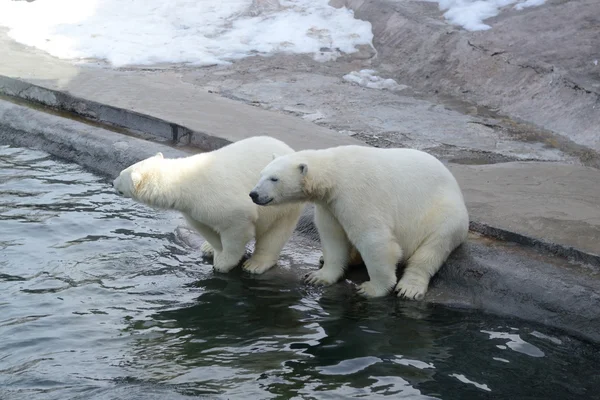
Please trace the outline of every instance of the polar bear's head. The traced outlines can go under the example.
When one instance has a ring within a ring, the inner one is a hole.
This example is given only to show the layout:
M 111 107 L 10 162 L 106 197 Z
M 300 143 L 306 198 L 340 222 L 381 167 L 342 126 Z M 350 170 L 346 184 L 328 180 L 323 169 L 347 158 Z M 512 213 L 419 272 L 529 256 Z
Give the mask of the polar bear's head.
M 159 152 L 154 156 L 141 161 L 132 165 L 120 172 L 119 176 L 114 180 L 112 185 L 117 192 L 121 195 L 128 198 L 138 199 L 140 190 L 143 187 L 144 183 L 147 179 L 149 172 L 157 165 L 157 160 L 161 160 L 164 158 L 162 153 Z
M 308 164 L 296 153 L 278 157 L 275 154 L 273 161 L 266 166 L 261 172 L 259 181 L 250 193 L 253 202 L 259 205 L 272 205 L 297 201 L 304 201 L 308 198 L 305 189 L 305 181 L 308 171 Z

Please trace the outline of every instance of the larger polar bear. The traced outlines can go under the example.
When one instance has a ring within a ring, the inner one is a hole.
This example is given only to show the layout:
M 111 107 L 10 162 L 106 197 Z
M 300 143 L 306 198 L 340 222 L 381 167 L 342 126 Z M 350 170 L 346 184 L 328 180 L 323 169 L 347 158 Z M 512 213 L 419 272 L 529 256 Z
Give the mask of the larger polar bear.
M 248 194 L 259 177 L 260 171 L 272 160 L 273 154 L 289 154 L 294 150 L 279 140 L 264 135 L 239 141 L 214 151 L 176 159 L 165 159 L 161 153 L 137 163 L 122 171 L 112 184 L 120 194 L 156 208 L 177 210 L 183 214 L 190 225 L 198 231 L 209 244 L 202 247 L 203 253 L 214 256 L 214 267 L 217 271 L 226 272 L 237 266 L 244 254 L 246 245 L 251 239 L 256 238 L 254 254 L 244 263 L 243 268 L 252 273 L 260 274 L 275 265 L 283 247 L 294 231 L 304 205 L 301 201 L 268 208 L 260 207 L 252 202 Z
M 399 296 L 414 299 L 422 299 L 426 292 L 431 278 L 439 269 L 452 251 L 467 239 L 469 218 L 459 185 L 449 170 L 436 158 L 424 152 L 410 149 L 379 149 L 360 146 L 341 146 L 323 150 L 307 150 L 275 158 L 261 173 L 260 179 L 250 194 L 255 203 L 262 205 L 276 205 L 306 201 L 315 202 L 315 222 L 323 247 L 324 264 L 321 269 L 308 275 L 307 280 L 311 283 L 329 285 L 339 280 L 343 275 L 353 246 L 357 249 L 366 265 L 370 279 L 359 287 L 359 293 L 371 297 L 383 296 L 395 287 Z M 402 278 L 397 283 L 396 266 L 399 261 L 407 261 Z

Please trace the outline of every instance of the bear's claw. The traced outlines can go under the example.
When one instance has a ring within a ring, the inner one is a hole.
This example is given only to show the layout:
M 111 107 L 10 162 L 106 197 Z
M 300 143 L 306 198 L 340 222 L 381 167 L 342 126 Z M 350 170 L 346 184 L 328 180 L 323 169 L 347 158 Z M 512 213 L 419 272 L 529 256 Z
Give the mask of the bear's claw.
M 277 263 L 273 262 L 258 261 L 252 258 L 250 258 L 243 263 L 243 269 L 248 272 L 254 274 L 261 274 L 265 272 L 271 268 Z
M 414 279 L 406 279 L 402 278 L 398 283 L 395 288 L 398 297 L 401 297 L 413 300 L 421 300 L 423 299 L 428 288 L 428 283 L 425 284 Z
M 326 271 L 328 270 L 320 269 L 316 271 L 307 274 L 305 278 L 305 282 L 309 284 L 316 285 L 328 286 L 333 284 L 337 282 L 339 278 L 331 275 Z
M 209 258 L 214 256 L 214 249 L 210 244 L 209 242 L 205 241 L 201 246 L 200 250 L 201 250 L 203 256 Z
M 359 285 L 358 289 L 358 293 L 366 297 L 381 297 L 387 295 L 390 291 L 390 289 L 373 283 L 372 281 L 366 281 Z

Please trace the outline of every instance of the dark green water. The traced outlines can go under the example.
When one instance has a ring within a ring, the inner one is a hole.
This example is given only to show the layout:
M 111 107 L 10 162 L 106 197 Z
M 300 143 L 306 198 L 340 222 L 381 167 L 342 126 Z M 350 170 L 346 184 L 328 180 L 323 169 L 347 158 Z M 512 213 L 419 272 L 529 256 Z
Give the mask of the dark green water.
M 334 399 L 359 397 L 417 399 L 600 399 L 600 348 L 544 327 L 520 321 L 390 299 L 366 301 L 341 288 L 313 289 L 273 273 L 255 279 L 238 272 L 219 276 L 173 233 L 183 221 L 175 214 L 157 212 L 114 195 L 108 182 L 74 165 L 55 161 L 44 153 L 0 146 L 0 399 L 177 399 L 196 397 L 231 399 Z

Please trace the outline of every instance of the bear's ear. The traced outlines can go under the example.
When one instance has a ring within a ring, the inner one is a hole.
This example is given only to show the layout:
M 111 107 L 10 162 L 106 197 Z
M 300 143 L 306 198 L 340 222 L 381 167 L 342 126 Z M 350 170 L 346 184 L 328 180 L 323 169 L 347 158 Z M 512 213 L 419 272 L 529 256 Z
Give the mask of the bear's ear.
M 164 157 L 162 153 L 163 152 L 158 152 L 155 157 L 157 157 L 163 159 Z
M 306 176 L 308 170 L 308 166 L 306 164 L 302 163 L 303 164 L 299 164 L 298 168 L 303 176 Z
M 141 174 L 137 172 L 132 172 L 131 177 L 131 178 L 133 184 L 134 192 L 137 192 L 142 184 L 143 178 L 142 174 Z
M 279 155 L 275 153 L 272 154 L 272 159 L 274 160 L 279 157 Z

